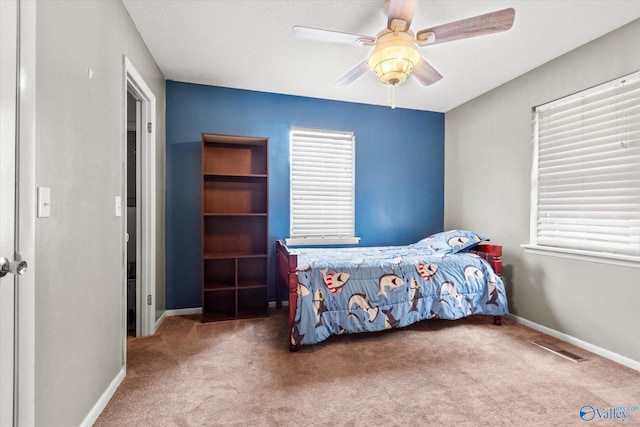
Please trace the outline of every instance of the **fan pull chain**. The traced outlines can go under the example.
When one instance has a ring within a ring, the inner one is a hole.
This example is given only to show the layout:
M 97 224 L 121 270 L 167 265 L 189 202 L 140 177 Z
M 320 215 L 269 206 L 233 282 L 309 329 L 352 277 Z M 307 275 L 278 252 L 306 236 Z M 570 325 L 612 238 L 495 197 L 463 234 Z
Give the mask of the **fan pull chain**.
M 388 96 L 387 103 L 391 106 L 391 110 L 396 108 L 395 99 L 395 85 L 388 84 Z
M 392 98 L 391 109 L 395 109 L 396 108 L 395 99 L 395 85 L 391 85 L 391 94 Z

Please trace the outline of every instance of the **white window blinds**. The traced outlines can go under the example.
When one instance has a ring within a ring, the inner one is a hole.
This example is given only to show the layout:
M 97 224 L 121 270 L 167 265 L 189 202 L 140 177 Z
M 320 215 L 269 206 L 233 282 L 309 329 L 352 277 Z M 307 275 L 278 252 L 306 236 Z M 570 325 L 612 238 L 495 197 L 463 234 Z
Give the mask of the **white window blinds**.
M 291 234 L 286 244 L 326 244 L 357 243 L 359 238 L 354 237 L 354 164 L 355 140 L 353 132 L 333 131 L 292 127 L 290 137 L 290 159 Z
M 533 175 L 533 212 L 538 220 L 532 226 L 532 238 L 536 245 L 575 249 L 609 254 L 640 255 L 640 71 L 633 74 L 568 97 L 537 107 L 534 111 L 534 143 L 536 144 Z

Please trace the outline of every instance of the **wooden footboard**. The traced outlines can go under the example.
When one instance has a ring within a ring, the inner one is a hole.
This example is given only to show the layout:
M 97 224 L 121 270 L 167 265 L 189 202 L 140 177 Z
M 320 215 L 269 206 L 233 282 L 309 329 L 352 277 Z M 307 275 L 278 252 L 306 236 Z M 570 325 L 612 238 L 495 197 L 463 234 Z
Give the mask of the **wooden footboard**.
M 280 309 L 284 290 L 288 293 L 288 304 L 289 312 L 288 319 L 289 347 L 292 352 L 298 350 L 298 345 L 294 344 L 292 338 L 295 316 L 297 309 L 297 296 L 298 288 L 297 265 L 297 255 L 290 254 L 285 244 L 281 241 L 277 239 L 276 244 L 276 308 Z M 502 271 L 502 263 L 501 259 L 502 251 L 502 247 L 498 245 L 478 245 L 472 251 L 487 260 L 496 274 L 501 275 Z M 494 325 L 501 325 L 501 316 L 494 316 Z

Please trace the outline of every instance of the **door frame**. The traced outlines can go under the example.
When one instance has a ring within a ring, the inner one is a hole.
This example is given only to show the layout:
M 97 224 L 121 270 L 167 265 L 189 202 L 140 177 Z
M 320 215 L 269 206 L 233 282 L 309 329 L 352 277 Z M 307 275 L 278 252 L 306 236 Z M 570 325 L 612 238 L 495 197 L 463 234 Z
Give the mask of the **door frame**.
M 137 154 L 138 170 L 136 187 L 140 190 L 136 195 L 138 202 L 136 208 L 140 226 L 137 233 L 139 252 L 136 260 L 137 280 L 140 284 L 140 293 L 136 296 L 137 312 L 139 312 L 140 325 L 135 327 L 141 337 L 155 334 L 156 278 L 156 125 L 156 97 L 128 58 L 124 55 L 124 68 L 123 103 L 124 107 L 122 148 L 123 160 L 123 201 L 127 200 L 126 178 L 127 168 L 127 94 L 131 93 L 134 98 L 141 103 L 140 107 L 139 124 L 137 132 L 140 145 Z M 123 360 L 126 361 L 127 315 L 127 243 L 124 237 L 122 246 L 123 254 L 123 278 L 122 282 L 123 308 L 123 334 L 124 348 Z M 126 207 L 123 207 L 124 214 L 123 229 L 123 236 L 126 236 L 127 228 Z M 151 304 L 147 304 L 150 297 Z
M 19 125 L 20 131 L 19 142 L 20 146 L 19 197 L 20 220 L 19 225 L 19 248 L 23 257 L 29 264 L 30 274 L 26 273 L 19 278 L 18 299 L 18 406 L 17 425 L 35 425 L 35 323 L 36 277 L 37 271 L 35 249 L 36 221 L 36 68 L 36 2 L 20 0 L 20 116 Z

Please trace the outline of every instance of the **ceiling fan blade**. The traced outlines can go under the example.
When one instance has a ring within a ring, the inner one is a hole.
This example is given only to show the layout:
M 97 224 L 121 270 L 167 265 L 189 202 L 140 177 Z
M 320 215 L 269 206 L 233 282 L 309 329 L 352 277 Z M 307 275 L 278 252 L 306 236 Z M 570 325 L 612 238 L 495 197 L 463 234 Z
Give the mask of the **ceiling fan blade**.
M 457 21 L 427 29 L 422 30 L 417 32 L 416 37 L 418 41 L 425 40 L 434 33 L 435 35 L 434 39 L 426 44 L 438 44 L 468 38 L 500 32 L 508 30 L 512 27 L 515 16 L 515 10 L 511 8 L 506 9 Z
M 384 6 L 385 13 L 388 17 L 388 21 L 387 28 L 391 30 L 396 30 L 393 27 L 393 20 L 399 20 L 406 22 L 406 27 L 397 29 L 400 31 L 404 31 L 408 30 L 414 15 L 416 7 L 416 0 L 386 0 Z
M 334 86 L 346 86 L 350 84 L 356 80 L 370 70 L 367 64 L 366 60 L 360 63 L 353 68 L 338 80 L 334 84 Z
M 422 85 L 427 86 L 432 84 L 442 79 L 442 75 L 426 61 L 422 57 L 410 75 L 416 78 Z
M 342 32 L 335 31 L 302 26 L 293 26 L 290 34 L 294 37 L 304 39 L 331 42 L 355 45 L 373 45 L 375 42 L 375 37 Z

